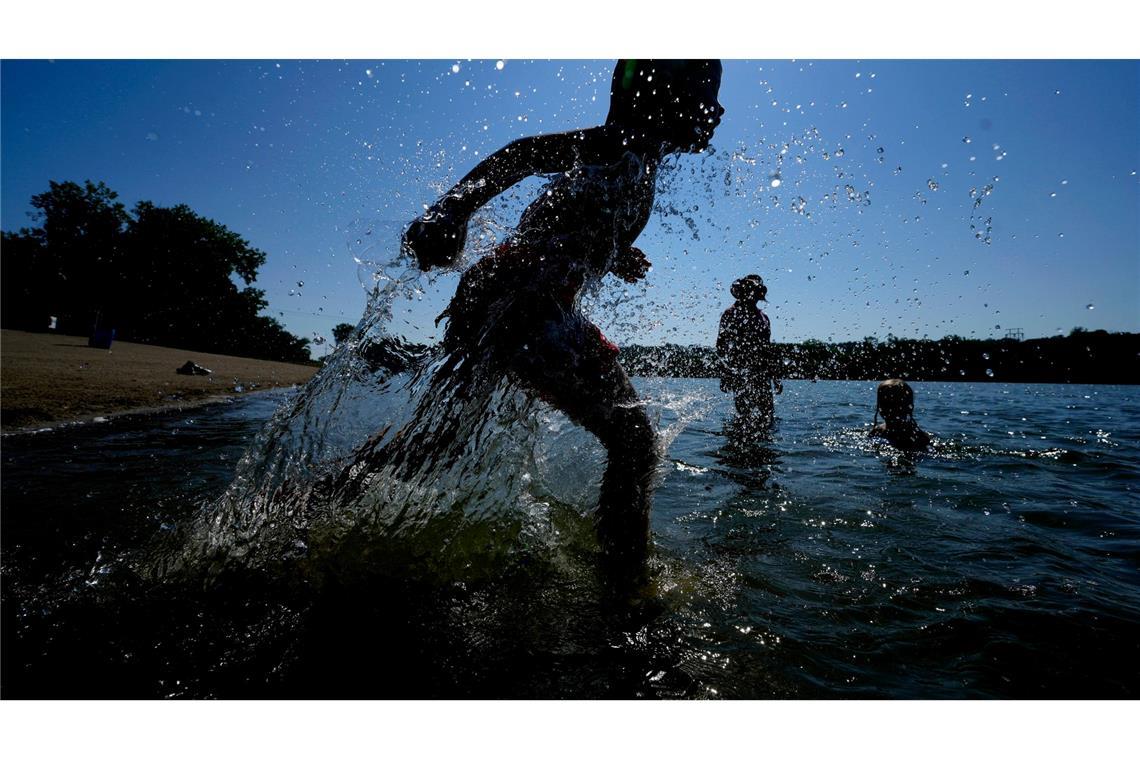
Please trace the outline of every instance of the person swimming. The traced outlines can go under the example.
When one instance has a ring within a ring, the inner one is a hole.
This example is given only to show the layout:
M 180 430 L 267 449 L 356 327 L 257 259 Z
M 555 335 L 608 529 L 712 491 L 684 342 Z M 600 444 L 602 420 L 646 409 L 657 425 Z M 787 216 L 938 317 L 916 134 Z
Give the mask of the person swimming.
M 931 437 L 920 428 L 914 418 L 914 394 L 912 389 L 906 382 L 899 379 L 889 379 L 879 384 L 877 391 L 877 400 L 873 425 L 869 433 L 871 437 L 882 438 L 899 450 L 916 451 L 925 449 L 930 445 Z M 884 421 L 878 424 L 878 417 L 881 413 Z
M 769 318 L 756 304 L 766 299 L 767 289 L 760 275 L 751 274 L 735 281 L 729 290 L 736 302 L 722 314 L 716 345 L 717 354 L 722 363 L 721 387 L 724 392 L 734 393 L 736 408 L 741 419 L 771 421 L 774 413 L 773 386 L 776 393 L 782 393 L 783 387 L 777 375 L 771 343 L 771 327 Z
M 424 271 L 456 264 L 463 250 L 468 220 L 477 209 L 524 178 L 538 174 L 556 175 L 523 213 L 517 228 L 497 249 L 463 273 L 453 300 L 437 320 L 448 319 L 442 343 L 446 357 L 421 408 L 427 411 L 446 399 L 488 395 L 491 384 L 505 375 L 530 394 L 544 400 L 595 435 L 608 453 L 594 525 L 605 558 L 642 563 L 648 552 L 652 477 L 658 461 L 657 435 L 618 357 L 619 351 L 581 311 L 580 295 L 609 272 L 631 284 L 645 277 L 651 262 L 633 243 L 645 227 L 653 210 L 657 172 L 667 154 L 701 152 L 707 147 L 725 109 L 717 101 L 722 71 L 719 60 L 619 60 L 613 73 L 609 115 L 603 126 L 519 139 L 486 158 L 408 227 L 402 244 Z M 457 432 L 454 428 L 415 443 L 429 451 Z

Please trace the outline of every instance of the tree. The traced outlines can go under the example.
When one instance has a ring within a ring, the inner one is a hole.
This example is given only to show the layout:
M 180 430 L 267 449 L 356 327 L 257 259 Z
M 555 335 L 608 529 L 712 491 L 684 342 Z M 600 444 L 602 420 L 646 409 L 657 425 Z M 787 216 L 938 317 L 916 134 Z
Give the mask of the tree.
M 227 350 L 243 350 L 248 342 L 235 327 L 251 325 L 266 304 L 263 291 L 250 286 L 266 256 L 238 235 L 214 221 L 201 217 L 183 204 L 166 209 L 142 201 L 136 207 L 125 237 L 119 297 L 115 323 L 125 336 L 147 342 L 191 346 L 205 342 L 218 343 Z
M 260 315 L 267 305 L 263 291 L 251 286 L 267 256 L 224 225 L 199 215 L 184 204 L 165 209 L 143 200 L 128 214 L 114 192 L 101 183 L 86 182 L 83 187 L 71 182 L 51 183 L 49 191 L 33 197 L 34 217 L 42 226 L 4 235 L 3 276 L 4 326 L 46 325 L 48 313 L 60 316 L 59 329 L 75 334 L 88 335 L 97 319 L 103 327 L 113 327 L 121 339 L 199 350 L 289 361 L 308 361 L 307 340 L 288 334 L 276 320 Z
M 0 325 L 11 328 L 29 330 L 43 330 L 49 326 L 50 309 L 48 305 L 49 284 L 52 280 L 47 271 L 52 268 L 45 253 L 42 236 L 23 229 L 20 233 L 4 233 L 0 247 Z
M 340 323 L 333 327 L 332 332 L 334 342 L 339 345 L 350 337 L 355 328 L 354 325 L 347 323 Z
M 41 227 L 4 234 L 5 275 L 2 297 L 13 296 L 17 305 L 24 304 L 19 318 L 5 310 L 5 316 L 19 322 L 46 325 L 48 315 L 58 316 L 60 330 L 88 334 L 104 307 L 112 302 L 111 293 L 119 265 L 123 232 L 129 218 L 116 193 L 101 182 L 93 183 L 88 180 L 81 186 L 73 182 L 50 182 L 48 191 L 31 197 L 32 219 L 41 223 Z

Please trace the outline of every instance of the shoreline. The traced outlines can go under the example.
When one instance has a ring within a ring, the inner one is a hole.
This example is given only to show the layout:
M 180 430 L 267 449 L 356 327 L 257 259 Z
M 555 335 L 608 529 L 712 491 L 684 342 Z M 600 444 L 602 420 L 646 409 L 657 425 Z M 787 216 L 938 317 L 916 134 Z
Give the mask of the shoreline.
M 17 435 L 127 416 L 151 414 L 193 408 L 264 391 L 302 386 L 320 369 L 315 366 L 284 363 L 116 341 L 109 350 L 88 347 L 86 337 L 4 330 L 0 333 L 0 436 Z M 175 370 L 189 360 L 214 371 L 209 376 L 179 375 Z
M 267 388 L 259 388 L 241 393 L 223 394 L 195 398 L 164 404 L 116 409 L 99 414 L 47 421 L 38 425 L 34 424 L 25 426 L 3 426 L 0 430 L 0 438 L 6 438 L 54 432 L 73 427 L 95 424 L 100 424 L 126 418 L 153 416 L 191 410 L 202 407 L 225 403 L 233 403 L 247 397 L 296 389 L 301 386 L 293 385 Z

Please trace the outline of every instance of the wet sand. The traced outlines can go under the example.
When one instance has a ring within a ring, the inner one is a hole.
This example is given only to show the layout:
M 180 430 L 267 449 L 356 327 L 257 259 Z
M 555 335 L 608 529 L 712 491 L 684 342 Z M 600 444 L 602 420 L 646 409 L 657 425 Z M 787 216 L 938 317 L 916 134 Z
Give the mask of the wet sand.
M 86 338 L 54 334 L 1 330 L 0 335 L 0 428 L 6 433 L 124 414 L 193 406 L 252 391 L 306 383 L 318 369 L 313 366 L 259 360 L 116 341 L 109 350 L 88 347 Z M 174 371 L 189 360 L 214 371 L 210 376 L 184 376 Z

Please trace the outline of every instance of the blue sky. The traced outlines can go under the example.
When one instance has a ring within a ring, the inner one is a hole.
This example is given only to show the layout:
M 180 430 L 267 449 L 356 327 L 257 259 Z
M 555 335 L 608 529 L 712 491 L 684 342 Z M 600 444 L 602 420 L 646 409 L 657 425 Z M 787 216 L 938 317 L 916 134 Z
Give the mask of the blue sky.
M 590 308 L 607 333 L 619 342 L 711 344 L 730 280 L 754 270 L 766 279 L 776 340 L 857 339 L 867 335 L 990 337 L 1020 326 L 1031 337 L 1076 327 L 1140 331 L 1140 68 L 1136 61 L 726 61 L 721 100 L 727 110 L 709 155 L 671 158 L 658 198 L 663 208 L 638 241 L 655 265 L 644 285 L 626 287 L 610 277 Z M 387 259 L 400 227 L 485 155 L 517 136 L 594 125 L 605 117 L 611 61 L 488 61 L 4 61 L 0 70 L 2 229 L 25 227 L 30 196 L 54 180 L 103 180 L 127 202 L 184 203 L 238 232 L 269 255 L 256 285 L 266 290 L 271 313 L 302 337 L 329 336 L 333 324 L 359 320 L 367 297 L 354 256 Z M 396 309 L 399 329 L 418 339 L 436 335 L 430 323 L 454 289 L 454 275 L 427 283 L 422 300 L 403 302 Z M 492 209 L 492 217 L 509 225 L 539 182 L 531 179 Z

